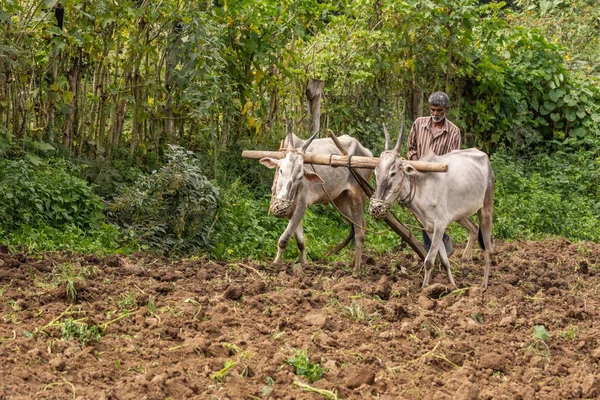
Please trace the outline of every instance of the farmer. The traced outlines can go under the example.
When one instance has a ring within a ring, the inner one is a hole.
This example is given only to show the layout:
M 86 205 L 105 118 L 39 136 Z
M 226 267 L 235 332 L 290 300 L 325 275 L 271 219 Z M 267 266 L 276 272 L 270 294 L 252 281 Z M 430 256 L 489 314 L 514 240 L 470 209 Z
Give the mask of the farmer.
M 461 148 L 461 137 L 459 128 L 446 118 L 450 104 L 448 94 L 441 92 L 433 92 L 429 98 L 429 102 L 430 116 L 417 118 L 412 125 L 408 141 L 408 147 L 407 158 L 410 160 L 420 160 L 430 149 L 437 155 L 442 155 Z M 453 252 L 453 240 L 444 232 L 443 240 L 448 258 Z M 428 252 L 431 245 L 431 239 L 424 230 L 422 231 L 425 248 Z

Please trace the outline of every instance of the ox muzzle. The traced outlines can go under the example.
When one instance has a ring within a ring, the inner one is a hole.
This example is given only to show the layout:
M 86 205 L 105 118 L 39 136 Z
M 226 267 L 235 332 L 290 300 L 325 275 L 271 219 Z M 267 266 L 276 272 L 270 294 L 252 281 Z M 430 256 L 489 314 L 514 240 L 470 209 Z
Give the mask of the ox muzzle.
M 369 210 L 369 214 L 375 219 L 383 219 L 390 211 L 391 207 L 391 203 L 387 202 L 383 200 L 371 198 L 370 203 Z
M 289 200 L 280 199 L 276 197 L 272 197 L 271 206 L 271 210 L 274 216 L 281 218 L 285 218 L 291 215 L 293 205 L 293 201 Z

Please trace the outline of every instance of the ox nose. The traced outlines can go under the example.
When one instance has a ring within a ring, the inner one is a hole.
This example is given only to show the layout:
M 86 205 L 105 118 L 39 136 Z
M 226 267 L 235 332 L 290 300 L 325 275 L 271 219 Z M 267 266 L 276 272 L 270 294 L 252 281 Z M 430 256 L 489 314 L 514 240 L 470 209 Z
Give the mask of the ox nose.
M 372 217 L 376 219 L 380 219 L 384 217 L 389 213 L 389 206 L 385 203 L 381 201 L 376 199 L 372 199 L 369 208 L 369 212 Z

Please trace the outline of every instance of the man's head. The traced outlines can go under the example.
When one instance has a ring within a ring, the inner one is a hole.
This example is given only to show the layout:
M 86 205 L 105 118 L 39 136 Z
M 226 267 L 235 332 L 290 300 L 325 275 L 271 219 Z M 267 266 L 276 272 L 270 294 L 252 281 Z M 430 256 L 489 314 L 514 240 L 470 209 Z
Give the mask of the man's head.
M 434 122 L 439 123 L 443 121 L 449 109 L 449 99 L 448 95 L 442 92 L 433 92 L 429 98 L 429 102 L 430 112 Z

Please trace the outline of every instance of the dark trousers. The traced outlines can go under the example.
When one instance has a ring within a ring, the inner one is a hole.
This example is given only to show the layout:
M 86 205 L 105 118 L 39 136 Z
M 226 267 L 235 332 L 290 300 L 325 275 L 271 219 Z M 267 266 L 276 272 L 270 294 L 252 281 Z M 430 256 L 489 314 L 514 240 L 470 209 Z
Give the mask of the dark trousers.
M 431 239 L 427 233 L 423 230 L 422 229 L 423 240 L 425 249 L 426 249 L 428 252 L 431 246 Z M 443 237 L 443 242 L 445 243 L 449 240 L 449 236 L 444 232 Z

